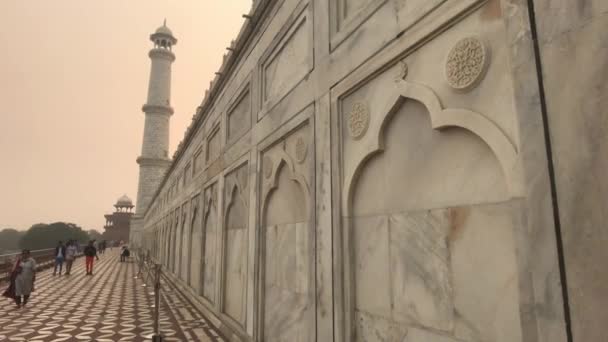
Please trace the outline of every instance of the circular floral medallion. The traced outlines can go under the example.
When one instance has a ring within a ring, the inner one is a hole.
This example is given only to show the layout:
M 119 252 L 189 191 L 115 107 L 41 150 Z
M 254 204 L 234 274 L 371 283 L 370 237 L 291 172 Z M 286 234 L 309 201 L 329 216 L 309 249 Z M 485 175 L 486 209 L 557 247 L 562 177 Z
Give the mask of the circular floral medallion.
M 363 103 L 358 102 L 353 104 L 352 108 L 348 116 L 348 125 L 351 137 L 355 139 L 359 139 L 366 133 L 369 123 L 369 113 L 366 107 Z
M 269 156 L 265 156 L 263 160 L 263 173 L 265 178 L 270 178 L 272 174 L 272 170 L 273 166 L 272 161 Z
M 295 148 L 295 153 L 297 162 L 300 163 L 304 162 L 306 158 L 307 154 L 307 147 L 308 147 L 305 141 L 302 137 L 298 137 L 296 141 Z
M 483 76 L 486 70 L 489 59 L 489 53 L 484 43 L 478 37 L 467 37 L 457 42 L 448 54 L 445 69 L 445 76 L 448 83 L 451 87 L 457 90 L 468 90 L 476 86 Z

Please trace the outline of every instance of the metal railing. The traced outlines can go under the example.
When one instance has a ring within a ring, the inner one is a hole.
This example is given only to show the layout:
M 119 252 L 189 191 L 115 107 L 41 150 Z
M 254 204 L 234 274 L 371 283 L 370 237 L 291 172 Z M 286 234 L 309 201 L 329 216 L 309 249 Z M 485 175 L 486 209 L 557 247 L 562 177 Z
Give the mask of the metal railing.
M 161 342 L 165 340 L 160 331 L 160 326 L 159 322 L 160 318 L 160 297 L 161 285 L 160 281 L 162 272 L 162 267 L 160 263 L 156 263 L 151 257 L 149 251 L 139 249 L 134 251 L 135 252 L 138 268 L 138 272 L 134 279 L 142 279 L 143 281 L 142 287 L 147 287 L 150 282 L 154 285 L 154 312 L 153 316 L 154 320 L 154 332 L 151 338 L 153 342 Z
M 49 248 L 45 249 L 34 250 L 30 251 L 31 258 L 32 256 L 36 262 L 38 270 L 44 269 L 53 265 L 55 248 Z M 14 264 L 19 256 L 21 255 L 21 252 L 15 252 L 17 253 L 12 253 L 0 255 L 0 281 L 8 280 Z

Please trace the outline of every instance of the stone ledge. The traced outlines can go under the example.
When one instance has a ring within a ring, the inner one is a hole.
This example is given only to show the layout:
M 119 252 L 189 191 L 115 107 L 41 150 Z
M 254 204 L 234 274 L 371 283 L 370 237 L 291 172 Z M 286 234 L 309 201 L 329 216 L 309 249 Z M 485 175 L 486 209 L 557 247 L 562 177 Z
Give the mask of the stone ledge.
M 155 49 L 150 50 L 149 55 L 150 58 L 159 58 L 163 59 L 168 60 L 171 62 L 175 61 L 175 55 L 169 50 L 159 48 L 155 48 Z
M 157 158 L 141 157 L 141 156 L 136 159 L 136 162 L 141 166 L 162 166 L 166 167 L 170 165 L 172 160 L 168 159 Z
M 169 106 L 159 105 L 148 104 L 144 104 L 142 107 L 142 111 L 146 114 L 154 114 L 167 115 L 171 115 L 175 112 L 173 108 Z

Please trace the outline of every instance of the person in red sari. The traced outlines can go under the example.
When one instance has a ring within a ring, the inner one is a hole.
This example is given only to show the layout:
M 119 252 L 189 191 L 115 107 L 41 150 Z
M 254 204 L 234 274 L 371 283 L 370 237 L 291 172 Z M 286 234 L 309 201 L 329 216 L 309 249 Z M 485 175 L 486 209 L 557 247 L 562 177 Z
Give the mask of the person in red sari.
M 18 257 L 11 271 L 10 282 L 9 288 L 3 293 L 3 296 L 14 299 L 17 306 L 19 308 L 23 305 L 27 304 L 31 293 L 34 289 L 36 262 L 30 255 L 30 250 L 24 249 L 20 257 Z

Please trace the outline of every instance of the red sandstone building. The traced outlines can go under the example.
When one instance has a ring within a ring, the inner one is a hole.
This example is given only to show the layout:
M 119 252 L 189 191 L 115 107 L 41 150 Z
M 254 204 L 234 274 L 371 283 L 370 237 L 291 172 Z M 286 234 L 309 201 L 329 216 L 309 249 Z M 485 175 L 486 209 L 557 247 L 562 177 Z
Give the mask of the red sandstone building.
M 106 223 L 104 227 L 105 231 L 103 234 L 103 239 L 109 241 L 129 241 L 130 227 L 130 220 L 133 214 L 134 214 L 132 210 L 134 206 L 130 198 L 125 195 L 119 198 L 114 206 L 116 210 L 114 213 L 104 215 L 106 219 Z

